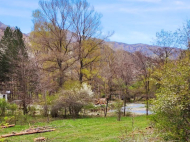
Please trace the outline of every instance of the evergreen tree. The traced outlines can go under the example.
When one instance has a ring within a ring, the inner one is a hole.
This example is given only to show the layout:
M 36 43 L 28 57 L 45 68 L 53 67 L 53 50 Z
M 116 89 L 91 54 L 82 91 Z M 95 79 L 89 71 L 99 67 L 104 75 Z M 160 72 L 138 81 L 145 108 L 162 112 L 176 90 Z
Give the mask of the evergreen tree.
M 3 82 L 10 80 L 10 75 L 14 73 L 15 67 L 17 67 L 17 63 L 19 62 L 20 58 L 19 54 L 20 54 L 27 58 L 27 54 L 23 38 L 22 33 L 19 28 L 16 27 L 15 30 L 13 30 L 9 27 L 8 26 L 4 32 L 4 35 L 1 40 L 0 43 L 0 81 Z
M 0 79 L 1 83 L 4 82 L 6 90 L 10 90 L 12 94 L 12 99 L 17 99 L 22 100 L 23 108 L 23 112 L 25 115 L 28 111 L 27 110 L 27 104 L 29 104 L 31 99 L 30 100 L 29 90 L 31 91 L 30 85 L 29 85 L 32 79 L 32 70 L 31 72 L 32 67 L 30 63 L 31 63 L 28 57 L 27 50 L 27 49 L 24 42 L 23 35 L 19 28 L 16 27 L 13 31 L 10 27 L 7 27 L 5 31 L 1 41 L 0 42 L 0 52 L 1 50 L 0 59 L 0 74 L 1 72 Z
M 2 82 L 6 81 L 6 77 L 7 79 L 6 75 L 10 70 L 11 67 L 10 62 L 7 56 L 8 52 L 8 49 L 10 49 L 12 45 L 11 46 L 13 37 L 13 32 L 10 27 L 7 27 L 5 31 L 4 30 L 4 35 L 1 40 L 0 43 L 0 81 Z

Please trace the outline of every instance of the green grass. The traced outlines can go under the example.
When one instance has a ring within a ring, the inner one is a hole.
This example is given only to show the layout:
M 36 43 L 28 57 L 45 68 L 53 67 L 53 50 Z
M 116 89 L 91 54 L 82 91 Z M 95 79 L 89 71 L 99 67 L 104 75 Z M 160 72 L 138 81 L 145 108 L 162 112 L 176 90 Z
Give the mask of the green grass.
M 35 123 L 35 126 L 50 126 L 55 127 L 56 131 L 34 134 L 18 136 L 15 136 L 7 138 L 8 142 L 33 142 L 33 139 L 39 137 L 44 137 L 48 139 L 47 141 L 56 142 L 97 142 L 115 142 L 120 141 L 118 137 L 122 135 L 125 130 L 132 131 L 132 118 L 130 117 L 123 117 L 122 116 L 121 121 L 117 121 L 115 117 L 111 117 L 105 118 L 101 117 L 98 117 L 94 118 L 88 118 L 74 119 L 76 120 L 71 119 L 67 119 L 51 121 L 50 123 L 41 122 L 37 123 Z M 134 127 L 136 128 L 143 129 L 148 126 L 148 121 L 146 117 L 147 116 L 138 116 L 134 118 Z M 16 125 L 15 127 L 3 129 L 0 129 L 0 135 L 6 134 L 14 132 L 18 132 L 22 130 L 28 129 L 30 127 L 27 125 Z

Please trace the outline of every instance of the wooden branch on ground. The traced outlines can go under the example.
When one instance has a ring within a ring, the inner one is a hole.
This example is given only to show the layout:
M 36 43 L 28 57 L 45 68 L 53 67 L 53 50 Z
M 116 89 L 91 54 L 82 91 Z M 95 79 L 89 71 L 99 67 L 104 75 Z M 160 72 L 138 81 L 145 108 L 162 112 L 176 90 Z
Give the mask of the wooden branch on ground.
M 11 124 L 11 125 L 4 126 L 0 126 L 0 128 L 4 128 L 13 127 L 15 126 L 15 124 Z
M 30 130 L 31 129 L 21 132 L 18 133 L 12 132 L 12 134 L 8 134 L 0 136 L 0 138 L 4 138 L 14 136 L 24 135 L 37 133 L 41 133 L 55 131 L 55 129 L 39 130 L 41 129 L 32 129 Z
M 35 137 L 34 142 L 41 142 L 46 140 L 45 137 L 38 137 L 40 138 L 36 138 Z

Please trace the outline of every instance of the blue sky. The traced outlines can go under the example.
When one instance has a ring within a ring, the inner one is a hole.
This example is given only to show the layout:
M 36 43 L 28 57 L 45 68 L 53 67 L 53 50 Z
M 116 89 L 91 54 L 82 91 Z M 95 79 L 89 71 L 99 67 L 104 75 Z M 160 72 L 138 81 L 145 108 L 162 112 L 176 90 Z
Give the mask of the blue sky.
M 101 19 L 103 30 L 105 33 L 110 31 L 114 31 L 114 35 L 109 39 L 112 41 L 116 41 L 131 44 L 141 43 L 150 44 L 152 43 L 152 40 L 155 36 L 156 32 L 158 32 L 162 29 L 169 31 L 173 31 L 181 27 L 186 20 L 190 18 L 190 0 L 88 0 L 89 3 L 94 6 L 95 10 L 103 15 L 102 19 Z M 21 30 L 21 31 L 25 33 L 29 33 L 32 29 L 33 24 L 32 21 L 32 11 L 38 8 L 38 0 L 0 0 L 0 21 L 7 25 L 14 26 L 18 26 Z

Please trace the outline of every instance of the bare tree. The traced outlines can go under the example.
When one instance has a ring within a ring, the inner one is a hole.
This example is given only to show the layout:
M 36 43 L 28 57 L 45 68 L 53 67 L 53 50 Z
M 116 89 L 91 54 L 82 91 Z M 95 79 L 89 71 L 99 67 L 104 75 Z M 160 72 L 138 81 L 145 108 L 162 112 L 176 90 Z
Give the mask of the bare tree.
M 159 47 L 151 48 L 150 49 L 158 58 L 161 63 L 167 62 L 168 59 L 174 59 L 178 57 L 176 56 L 180 55 L 176 52 L 178 51 L 180 51 L 176 48 L 178 44 L 177 41 L 178 43 L 178 39 L 177 35 L 178 36 L 177 32 L 172 32 L 161 30 L 161 31 L 156 33 L 156 38 L 154 42 L 155 45 Z
M 168 60 L 173 58 L 173 59 L 177 58 L 177 50 L 175 48 L 167 47 L 157 47 L 159 48 L 154 48 L 150 49 L 156 56 L 157 54 L 158 60 L 159 62 L 163 63 L 167 63 Z M 179 49 L 178 51 L 180 51 Z
M 136 62 L 138 63 L 139 68 L 139 72 L 142 77 L 143 82 L 145 91 L 146 99 L 146 115 L 148 115 L 149 107 L 149 103 L 148 103 L 150 92 L 150 78 L 152 70 L 152 68 L 154 65 L 153 59 L 151 59 L 151 58 L 144 55 L 143 54 L 142 52 L 136 52 L 135 54 L 136 58 Z
M 115 55 L 113 50 L 108 46 L 107 46 L 103 49 L 102 54 L 102 64 L 101 75 L 103 79 L 104 85 L 103 83 L 104 88 L 103 88 L 106 99 L 106 105 L 104 113 L 104 117 L 108 116 L 107 115 L 107 113 L 109 102 L 111 98 L 113 91 L 112 92 L 113 86 L 113 82 L 112 82 L 115 76 Z
M 79 77 L 79 81 L 82 83 L 84 80 L 84 70 L 86 69 L 95 62 L 99 61 L 100 58 L 102 45 L 104 41 L 101 36 L 101 22 L 100 24 L 101 15 L 96 12 L 95 11 L 93 7 L 91 7 L 89 3 L 85 0 L 74 0 L 72 10 L 72 30 L 75 34 L 74 35 L 76 41 L 75 43 L 75 47 L 78 60 L 79 67 L 78 71 Z
M 184 49 L 188 48 L 189 50 L 190 36 L 190 20 L 186 20 L 186 21 L 181 28 L 179 28 L 176 32 L 177 41 L 178 47 L 180 47 Z
M 45 70 L 52 78 L 51 82 L 52 81 L 56 81 L 59 87 L 62 87 L 63 83 L 64 83 L 67 69 L 75 63 L 75 60 L 72 55 L 72 47 L 73 33 L 69 31 L 71 26 L 71 22 L 69 21 L 71 17 L 71 8 L 70 1 L 68 0 L 59 0 L 43 1 L 41 0 L 39 3 L 41 9 L 34 11 L 33 16 L 34 26 L 34 30 L 31 35 L 31 41 L 35 54 L 38 58 L 38 61 L 42 63 L 42 67 L 41 68 Z
M 132 72 L 134 65 L 134 64 L 132 60 L 130 55 L 127 54 L 131 54 L 126 52 L 121 50 L 120 50 L 119 49 L 116 53 L 116 64 L 115 66 L 116 70 L 117 78 L 121 78 L 122 80 L 123 81 L 119 84 L 122 86 L 122 90 L 124 90 L 120 92 L 122 92 L 122 96 L 124 108 L 124 117 L 125 115 L 125 110 L 127 99 L 130 100 L 130 96 L 128 87 L 129 87 L 132 81 L 135 77 L 133 70 Z
M 101 15 L 95 12 L 94 10 L 86 0 L 58 0 L 42 1 L 39 2 L 41 8 L 33 13 L 34 20 L 34 30 L 31 37 L 32 41 L 33 48 L 37 55 L 39 59 L 39 61 L 43 63 L 43 69 L 47 72 L 51 73 L 52 81 L 55 81 L 55 77 L 58 82 L 58 86 L 61 87 L 66 79 L 68 74 L 74 74 L 78 73 L 78 80 L 82 83 L 84 80 L 85 74 L 85 70 L 89 70 L 95 62 L 99 61 L 100 58 L 102 45 L 104 41 L 101 37 L 101 28 L 100 23 Z M 72 71 L 67 69 L 72 69 Z

